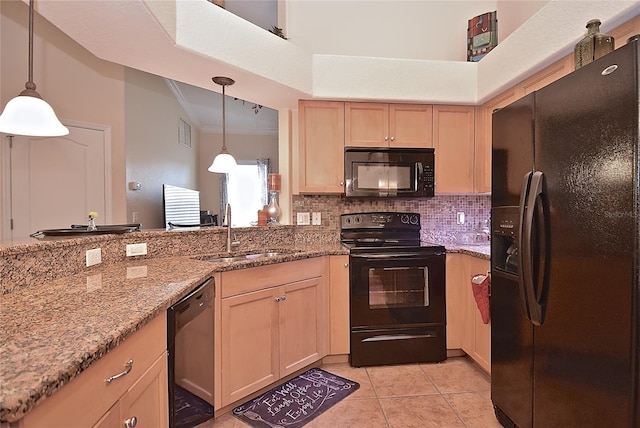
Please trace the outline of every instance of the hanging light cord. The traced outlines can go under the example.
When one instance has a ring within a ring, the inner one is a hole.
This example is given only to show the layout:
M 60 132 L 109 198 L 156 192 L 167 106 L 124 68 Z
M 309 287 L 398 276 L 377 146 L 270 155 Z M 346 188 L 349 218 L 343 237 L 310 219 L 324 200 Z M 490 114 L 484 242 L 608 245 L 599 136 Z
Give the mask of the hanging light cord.
M 28 62 L 28 82 L 26 82 L 25 87 L 28 90 L 35 91 L 36 87 L 35 83 L 33 81 L 33 31 L 34 9 L 33 0 L 29 0 L 29 49 L 28 53 L 29 57 Z
M 223 142 L 221 151 L 225 153 L 227 152 L 226 143 L 226 128 L 225 123 L 226 125 L 225 110 L 225 89 L 226 85 L 222 83 L 222 126 Z

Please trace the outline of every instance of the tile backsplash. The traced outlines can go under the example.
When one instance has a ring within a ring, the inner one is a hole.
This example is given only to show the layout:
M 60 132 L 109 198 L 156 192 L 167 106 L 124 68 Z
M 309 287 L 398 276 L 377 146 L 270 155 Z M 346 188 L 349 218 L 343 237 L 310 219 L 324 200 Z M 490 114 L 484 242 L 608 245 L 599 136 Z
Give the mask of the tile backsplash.
M 330 195 L 315 195 L 311 196 L 296 195 L 292 196 L 293 218 L 295 222 L 297 212 L 320 212 L 322 216 L 322 226 L 340 232 L 340 214 L 347 213 L 384 211 L 397 212 L 416 212 L 421 214 L 421 234 L 423 239 L 449 243 L 454 242 L 456 233 L 475 230 L 480 222 L 484 220 L 490 220 L 491 195 L 438 195 L 432 198 L 416 199 L 346 199 L 342 196 Z M 458 212 L 464 212 L 466 222 L 460 226 L 456 221 Z

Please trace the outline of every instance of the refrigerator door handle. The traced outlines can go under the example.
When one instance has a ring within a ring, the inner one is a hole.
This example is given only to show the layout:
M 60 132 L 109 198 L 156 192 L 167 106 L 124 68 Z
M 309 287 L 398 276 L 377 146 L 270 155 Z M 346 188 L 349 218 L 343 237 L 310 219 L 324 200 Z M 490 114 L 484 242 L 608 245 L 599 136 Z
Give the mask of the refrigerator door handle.
M 534 244 L 534 217 L 538 200 L 542 203 L 542 219 L 546 228 L 548 223 L 546 219 L 546 205 L 542 199 L 545 186 L 544 174 L 540 171 L 529 173 L 530 180 L 526 195 L 525 205 L 520 211 L 524 214 L 521 218 L 521 233 L 520 238 L 522 245 L 520 252 L 522 259 L 521 286 L 526 298 L 527 314 L 532 323 L 537 326 L 542 325 L 546 311 L 546 292 L 548 284 L 548 259 L 549 252 L 546 248 L 544 252 L 545 262 L 545 270 L 541 283 L 536 283 L 537 275 L 534 276 L 534 260 L 540 261 L 540 253 L 535 251 L 540 247 Z M 544 235 L 538 237 L 538 243 L 542 240 L 544 245 L 548 245 L 546 229 L 538 232 Z
M 531 278 L 530 254 L 531 246 L 531 228 L 527 227 L 526 220 L 528 217 L 529 206 L 527 204 L 529 197 L 531 182 L 533 171 L 525 174 L 521 193 L 519 209 L 519 230 L 517 243 L 518 249 L 518 258 L 519 274 L 518 279 L 522 304 L 523 302 L 525 316 L 531 321 L 529 298 L 531 294 L 527 291 L 530 287 L 529 282 Z
M 537 232 L 536 254 L 534 254 L 533 241 L 529 242 L 530 254 L 530 288 L 528 288 L 530 317 L 534 325 L 539 326 L 543 324 L 546 312 L 546 306 L 550 264 L 549 237 L 548 229 L 549 225 L 547 217 L 548 213 L 546 199 L 546 186 L 544 174 L 540 171 L 535 171 L 532 176 L 529 194 L 527 218 L 527 222 L 530 226 L 530 232 L 533 233 L 534 214 L 538 213 L 541 220 L 542 226 Z M 540 263 L 544 263 L 541 270 L 539 264 L 534 266 L 534 260 Z M 542 280 L 538 275 L 534 275 L 534 267 L 539 275 L 542 270 Z M 541 260 L 540 248 L 544 250 L 543 254 L 544 260 Z

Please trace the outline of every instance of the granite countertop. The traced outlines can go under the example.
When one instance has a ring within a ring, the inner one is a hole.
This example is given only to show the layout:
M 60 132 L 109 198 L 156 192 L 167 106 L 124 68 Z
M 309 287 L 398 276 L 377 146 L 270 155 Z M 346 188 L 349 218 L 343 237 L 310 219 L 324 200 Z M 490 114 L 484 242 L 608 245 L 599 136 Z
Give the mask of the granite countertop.
M 490 260 L 490 245 L 465 245 L 449 244 L 445 245 L 447 252 L 454 253 L 460 253 L 483 259 Z
M 214 263 L 198 260 L 204 257 L 188 256 L 144 259 L 88 268 L 81 273 L 17 290 L 9 294 L 0 295 L 0 413 L 0 422 L 15 422 L 37 404 L 53 393 L 174 303 L 215 272 L 251 267 L 331 254 L 349 254 L 340 244 L 309 248 L 300 248 L 282 255 L 238 262 Z
M 0 295 L 0 417 L 0 422 L 15 422 L 38 403 L 55 392 L 166 309 L 215 272 L 233 270 L 327 255 L 347 255 L 349 250 L 339 244 L 303 245 L 282 250 L 282 255 L 232 262 L 212 263 L 203 260 L 220 254 L 141 259 L 88 268 L 80 273 L 20 289 L 8 294 Z M 489 246 L 458 246 L 446 245 L 447 252 L 458 252 L 489 260 Z

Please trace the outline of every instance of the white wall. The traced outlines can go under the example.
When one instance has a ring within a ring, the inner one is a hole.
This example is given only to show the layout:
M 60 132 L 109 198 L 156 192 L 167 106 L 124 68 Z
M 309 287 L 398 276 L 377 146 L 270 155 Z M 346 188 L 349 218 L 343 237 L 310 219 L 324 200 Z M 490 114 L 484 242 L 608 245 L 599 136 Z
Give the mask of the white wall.
M 142 228 L 164 228 L 162 197 L 162 185 L 165 184 L 194 189 L 198 187 L 197 159 L 198 155 L 198 131 L 192 124 L 191 133 L 191 148 L 178 142 L 178 127 L 180 117 L 188 123 L 190 121 L 163 78 L 133 69 L 125 68 L 125 99 L 124 108 L 126 116 L 126 168 L 127 182 L 140 182 L 142 186 L 141 190 L 127 190 L 127 214 L 128 222 L 133 222 L 133 212 L 137 212 Z
M 496 10 L 498 1 L 488 0 L 446 1 L 360 1 L 356 0 L 334 1 L 308 0 L 310 1 L 290 1 L 286 3 L 286 28 L 285 33 L 292 43 L 307 49 L 316 54 L 347 55 L 366 57 L 460 61 L 466 61 L 466 39 L 467 21 L 477 15 Z
M 124 70 L 122 66 L 98 59 L 36 13 L 34 15 L 34 81 L 41 96 L 51 104 L 60 119 L 107 126 L 111 127 L 112 145 L 112 221 L 120 223 L 126 221 L 125 180 L 124 167 L 125 161 L 124 136 Z M 28 5 L 18 0 L 1 0 L 0 5 L 1 22 L 0 43 L 1 64 L 0 69 L 0 103 L 2 107 L 12 98 L 18 95 L 23 89 L 28 76 Z
M 497 0 L 498 20 L 498 39 L 500 43 L 550 1 L 546 0 L 521 0 L 517 1 L 511 0 Z M 539 30 L 544 32 L 544 27 Z

